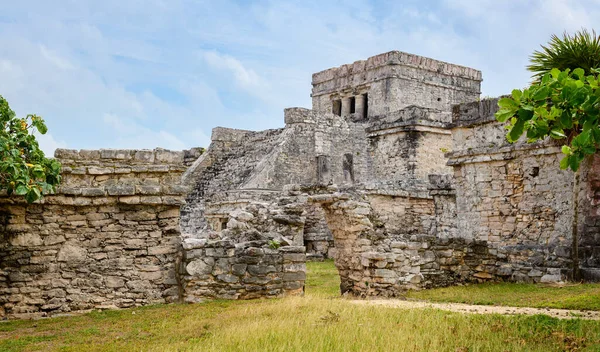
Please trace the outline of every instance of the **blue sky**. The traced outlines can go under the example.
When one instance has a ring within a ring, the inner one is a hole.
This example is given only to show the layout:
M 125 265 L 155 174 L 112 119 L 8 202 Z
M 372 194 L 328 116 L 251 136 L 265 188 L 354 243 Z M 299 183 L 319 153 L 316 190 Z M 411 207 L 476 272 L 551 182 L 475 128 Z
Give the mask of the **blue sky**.
M 57 147 L 80 149 L 109 148 L 163 148 L 178 149 L 209 145 L 211 128 L 218 126 L 257 130 L 283 126 L 283 108 L 295 106 L 310 107 L 311 73 L 392 50 L 400 50 L 483 70 L 483 95 L 496 96 L 527 84 L 530 76 L 525 70 L 529 55 L 554 33 L 592 27 L 594 19 L 600 18 L 600 0 L 481 0 L 387 1 L 369 0 L 331 1 L 265 1 L 95 0 L 20 1 L 0 0 L 0 92 L 18 114 L 37 113 L 46 119 L 50 133 L 39 138 L 43 149 L 50 153 Z

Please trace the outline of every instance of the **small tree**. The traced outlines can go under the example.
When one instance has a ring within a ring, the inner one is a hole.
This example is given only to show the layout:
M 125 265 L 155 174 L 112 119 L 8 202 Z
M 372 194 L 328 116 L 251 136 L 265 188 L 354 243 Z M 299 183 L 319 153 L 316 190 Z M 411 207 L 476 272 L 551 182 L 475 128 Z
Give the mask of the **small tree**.
M 562 152 L 564 156 L 560 162 L 560 166 L 563 170 L 568 168 L 574 171 L 573 193 L 573 208 L 574 212 L 572 225 L 574 277 L 579 278 L 577 249 L 578 245 L 577 233 L 578 215 L 579 167 L 582 161 L 589 155 L 595 154 L 600 146 L 600 91 L 599 87 L 600 61 L 600 37 L 584 30 L 572 36 L 564 34 L 562 39 L 554 35 L 549 45 L 540 52 L 534 52 L 531 58 L 532 64 L 527 68 L 534 72 L 534 82 L 524 90 L 514 89 L 510 97 L 500 99 L 498 103 L 500 109 L 496 114 L 497 121 L 508 122 L 507 127 L 508 131 L 507 138 L 509 142 L 516 142 L 525 132 L 528 142 L 533 142 L 550 138 L 563 141 Z
M 0 190 L 4 190 L 10 195 L 15 194 L 24 197 L 27 202 L 31 203 L 43 197 L 43 195 L 55 192 L 55 188 L 61 180 L 60 172 L 62 167 L 57 160 L 46 158 L 39 146 L 34 135 L 35 130 L 44 135 L 48 130 L 42 118 L 36 115 L 28 115 L 24 118 L 17 118 L 15 114 L 10 108 L 8 102 L 0 95 Z

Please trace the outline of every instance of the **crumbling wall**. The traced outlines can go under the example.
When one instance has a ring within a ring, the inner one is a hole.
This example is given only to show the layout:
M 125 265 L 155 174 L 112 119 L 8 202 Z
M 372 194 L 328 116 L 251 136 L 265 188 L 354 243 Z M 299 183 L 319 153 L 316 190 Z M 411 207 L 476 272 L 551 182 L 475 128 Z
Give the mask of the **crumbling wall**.
M 201 232 L 197 238 L 185 237 L 183 245 L 183 261 L 180 269 L 183 295 L 186 301 L 193 302 L 209 298 L 244 299 L 302 294 L 304 289 L 306 253 L 303 245 L 304 217 L 304 204 L 299 203 L 297 198 L 287 196 L 285 192 L 277 192 L 262 190 L 234 190 L 225 192 L 208 203 L 205 213 L 209 226 Z
M 304 214 L 305 218 L 304 231 L 303 235 L 308 259 L 313 260 L 320 260 L 335 257 L 335 249 L 333 237 L 325 219 L 325 214 L 323 210 L 320 206 L 312 204 L 306 204 Z
M 578 231 L 578 236 L 574 244 L 577 249 L 577 258 L 579 266 L 579 272 L 575 274 L 585 281 L 600 282 L 600 157 L 596 154 L 585 161 L 581 168 L 580 175 L 581 188 L 579 209 L 580 221 Z
M 498 261 L 497 252 L 483 241 L 446 236 L 437 236 L 438 225 L 446 235 L 451 235 L 455 225 L 452 218 L 445 218 L 441 223 L 437 222 L 440 212 L 451 212 L 453 200 L 450 192 L 439 189 L 434 197 L 425 197 L 415 192 L 403 195 L 370 194 L 355 190 L 349 193 L 342 193 L 332 190 L 328 193 L 309 196 L 309 201 L 324 208 L 328 225 L 333 234 L 336 251 L 335 263 L 341 277 L 341 292 L 359 296 L 378 296 L 391 297 L 402 296 L 406 290 L 438 287 L 470 282 L 482 282 L 493 278 L 489 273 Z M 438 209 L 437 201 L 441 202 Z
M 269 245 L 268 241 L 251 241 L 238 243 L 228 240 L 211 241 L 204 239 L 186 239 L 184 243 L 184 252 L 182 266 L 182 285 L 185 302 L 197 302 L 206 299 L 248 299 L 268 297 L 269 298 L 303 294 L 306 275 L 306 261 L 305 248 L 301 246 L 283 246 L 277 248 Z
M 246 241 L 265 240 L 273 240 L 290 245 L 303 246 L 303 234 L 305 221 L 303 204 L 296 203 L 294 199 L 285 196 L 285 192 L 278 192 L 263 190 L 235 190 L 226 192 L 215 198 L 208 204 L 205 215 L 210 226 L 198 234 L 198 238 L 228 239 L 238 243 Z
M 253 172 L 266 155 L 270 154 L 277 145 L 281 142 L 283 129 L 269 130 L 257 132 L 223 128 L 214 128 L 211 140 L 211 144 L 204 154 L 191 165 L 184 175 L 183 182 L 192 189 L 186 197 L 186 204 L 181 207 L 181 226 L 184 234 L 197 234 L 208 225 L 204 216 L 205 203 L 214 195 L 229 190 L 240 188 L 251 178 Z
M 562 157 L 559 147 L 550 140 L 531 144 L 523 140 L 513 144 L 506 143 L 504 126 L 496 121 L 493 114 L 497 111 L 497 98 L 454 107 L 453 151 L 449 155 L 449 165 L 454 167 L 454 181 L 456 188 L 457 235 L 469 240 L 482 241 L 496 257 L 496 263 L 487 266 L 490 277 L 519 281 L 556 281 L 572 278 L 580 264 L 592 267 L 596 265 L 593 258 L 597 255 L 596 220 L 594 200 L 596 157 L 582 166 L 582 188 L 578 191 L 580 219 L 579 229 L 580 239 L 574 239 L 572 235 L 573 203 L 573 172 L 559 170 L 559 162 Z
M 433 199 L 380 195 L 364 195 L 359 192 L 339 193 L 332 189 L 331 193 L 313 195 L 308 198 L 310 202 L 322 206 L 325 212 L 328 225 L 333 234 L 336 249 L 335 264 L 341 277 L 341 292 L 359 296 L 377 296 L 392 297 L 401 296 L 407 289 L 437 286 L 445 277 L 443 270 L 436 262 L 436 256 L 428 241 L 435 242 L 435 236 L 422 232 L 429 230 L 433 216 Z M 446 243 L 437 247 L 437 251 L 447 251 L 450 245 Z M 460 254 L 453 251 L 441 254 L 451 257 Z M 398 224 L 405 222 L 401 219 L 408 220 L 405 228 L 398 228 Z
M 56 157 L 63 163 L 62 184 L 56 195 L 47 196 L 43 201 L 28 205 L 19 198 L 0 197 L 0 219 L 3 223 L 0 244 L 0 315 L 18 318 L 39 317 L 72 311 L 99 308 L 128 307 L 153 303 L 177 301 L 180 296 L 176 273 L 177 252 L 180 245 L 179 210 L 185 191 L 179 181 L 184 169 L 184 153 L 157 149 L 153 150 L 107 150 L 91 151 L 57 150 Z

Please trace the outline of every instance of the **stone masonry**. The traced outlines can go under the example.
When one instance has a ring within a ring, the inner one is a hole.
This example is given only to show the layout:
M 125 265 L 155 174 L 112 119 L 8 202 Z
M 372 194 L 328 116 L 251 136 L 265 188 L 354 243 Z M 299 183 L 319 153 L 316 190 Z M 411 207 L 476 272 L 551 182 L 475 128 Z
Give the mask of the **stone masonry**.
M 313 74 L 312 110 L 293 108 L 285 110 L 285 127 L 278 130 L 255 132 L 218 128 L 213 131 L 212 143 L 205 154 L 188 169 L 184 179 L 193 189 L 182 217 L 182 230 L 189 238 L 248 239 L 246 234 L 231 235 L 229 224 L 237 225 L 236 215 L 251 203 L 273 210 L 273 214 L 253 220 L 254 240 L 267 240 L 277 237 L 270 224 L 280 211 L 275 203 L 295 196 L 294 205 L 300 209 L 297 231 L 292 235 L 295 245 L 302 239 L 309 259 L 334 258 L 342 279 L 342 291 L 360 295 L 400 296 L 404 290 L 491 280 L 539 282 L 573 279 L 581 272 L 587 280 L 598 277 L 598 241 L 596 159 L 590 161 L 582 178 L 582 189 L 577 192 L 580 202 L 580 236 L 574 239 L 571 232 L 573 188 L 572 174 L 558 170 L 559 148 L 549 142 L 534 144 L 522 142 L 512 145 L 506 143 L 504 127 L 493 119 L 496 100 L 479 101 L 481 73 L 476 70 L 400 52 L 391 52 Z M 245 194 L 246 200 L 223 203 L 222 192 Z
M 213 130 L 210 147 L 177 152 L 162 150 L 58 150 L 55 155 L 63 164 L 63 183 L 57 193 L 29 206 L 19 198 L 0 196 L 0 317 L 29 318 L 93 309 L 116 308 L 175 301 L 198 302 L 208 299 L 243 299 L 303 295 L 307 260 L 333 258 L 341 279 L 341 293 L 363 296 L 399 297 L 407 290 L 485 281 L 548 282 L 570 280 L 600 281 L 600 157 L 589 158 L 582 167 L 580 188 L 574 190 L 572 172 L 559 170 L 560 146 L 551 142 L 507 144 L 503 126 L 494 120 L 497 99 L 479 100 L 481 75 L 478 70 L 395 51 L 313 74 L 312 81 L 312 109 L 285 108 L 283 128 L 261 131 L 248 131 L 218 127 Z M 580 217 L 573 237 L 572 221 L 575 210 Z M 573 210 L 575 196 L 580 205 Z
M 81 310 L 127 307 L 146 304 L 177 301 L 180 295 L 176 272 L 180 244 L 179 209 L 184 199 L 185 188 L 180 185 L 180 177 L 184 170 L 183 153 L 157 150 L 109 150 L 89 151 L 57 150 L 56 156 L 63 164 L 63 182 L 56 195 L 48 196 L 41 202 L 29 206 L 20 199 L 0 197 L 0 229 L 4 239 L 0 243 L 0 315 L 19 318 L 36 317 Z

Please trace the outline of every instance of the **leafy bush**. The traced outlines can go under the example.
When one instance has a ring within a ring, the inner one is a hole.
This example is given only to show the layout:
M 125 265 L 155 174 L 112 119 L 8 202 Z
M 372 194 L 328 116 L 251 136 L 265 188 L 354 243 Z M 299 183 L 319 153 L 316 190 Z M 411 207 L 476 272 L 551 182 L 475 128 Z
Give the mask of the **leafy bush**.
M 510 97 L 500 99 L 498 103 L 500 109 L 496 114 L 496 118 L 501 122 L 509 121 L 507 128 L 509 132 L 506 138 L 511 142 L 515 142 L 525 132 L 530 143 L 548 137 L 565 141 L 562 150 L 565 155 L 560 164 L 561 168 L 577 171 L 585 156 L 595 154 L 600 144 L 600 129 L 599 125 L 600 113 L 600 83 L 599 78 L 600 70 L 592 69 L 588 76 L 582 68 L 560 70 L 555 68 L 542 76 L 540 81 L 523 90 L 515 89 Z
M 23 196 L 27 202 L 31 203 L 43 197 L 43 195 L 55 192 L 55 188 L 60 182 L 61 178 L 60 174 L 61 166 L 57 160 L 46 158 L 35 137 L 34 130 L 44 135 L 48 130 L 42 118 L 36 115 L 29 114 L 24 118 L 17 118 L 14 112 L 10 108 L 8 102 L 0 95 L 0 190 L 5 190 L 8 195 L 16 195 Z

